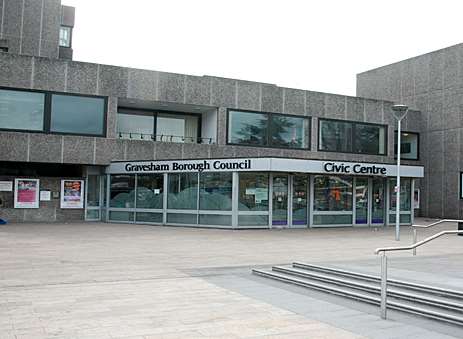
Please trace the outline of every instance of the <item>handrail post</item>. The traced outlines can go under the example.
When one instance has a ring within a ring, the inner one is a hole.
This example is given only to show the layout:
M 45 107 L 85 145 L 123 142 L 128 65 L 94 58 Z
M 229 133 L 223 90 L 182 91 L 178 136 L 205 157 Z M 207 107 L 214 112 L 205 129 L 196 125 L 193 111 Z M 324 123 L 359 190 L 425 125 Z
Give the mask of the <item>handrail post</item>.
M 413 228 L 413 244 L 416 244 L 417 242 L 417 230 L 414 226 Z M 416 256 L 416 246 L 413 250 L 413 256 Z
M 381 265 L 381 305 L 380 303 L 381 311 L 381 317 L 382 319 L 386 319 L 387 315 L 387 259 L 386 252 L 382 250 Z

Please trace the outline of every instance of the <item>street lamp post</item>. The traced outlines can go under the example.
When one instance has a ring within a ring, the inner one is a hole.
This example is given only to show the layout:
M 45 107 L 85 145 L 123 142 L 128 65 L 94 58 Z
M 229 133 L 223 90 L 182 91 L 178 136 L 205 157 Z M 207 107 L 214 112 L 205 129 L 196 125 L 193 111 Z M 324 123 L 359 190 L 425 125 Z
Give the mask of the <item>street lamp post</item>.
M 400 240 L 400 172 L 401 150 L 401 121 L 406 115 L 408 111 L 408 106 L 400 104 L 392 105 L 393 114 L 398 123 L 397 134 L 397 172 L 395 192 L 396 192 L 396 214 L 395 225 L 396 223 L 395 232 L 395 240 L 398 241 Z

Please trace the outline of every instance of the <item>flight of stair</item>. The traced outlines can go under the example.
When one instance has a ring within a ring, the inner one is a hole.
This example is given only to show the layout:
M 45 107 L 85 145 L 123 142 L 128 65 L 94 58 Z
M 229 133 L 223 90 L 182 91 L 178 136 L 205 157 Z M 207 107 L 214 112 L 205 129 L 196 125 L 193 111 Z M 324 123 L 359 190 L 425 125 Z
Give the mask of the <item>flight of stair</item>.
M 380 306 L 380 278 L 376 276 L 322 266 L 314 265 L 299 262 L 295 262 L 290 266 L 274 266 L 271 270 L 253 269 L 253 274 L 287 283 L 336 295 Z M 387 298 L 387 308 L 409 313 L 463 326 L 463 291 L 459 291 L 402 281 L 388 279 Z

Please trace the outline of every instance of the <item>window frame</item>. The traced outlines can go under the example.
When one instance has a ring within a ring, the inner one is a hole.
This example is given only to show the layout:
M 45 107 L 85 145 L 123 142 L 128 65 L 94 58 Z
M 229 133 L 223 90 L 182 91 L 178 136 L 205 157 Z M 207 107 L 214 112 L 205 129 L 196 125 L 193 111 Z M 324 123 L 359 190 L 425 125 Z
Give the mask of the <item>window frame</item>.
M 351 120 L 347 120 L 327 118 L 318 118 L 318 130 L 317 135 L 318 133 L 317 144 L 317 151 L 322 152 L 338 153 L 353 154 L 367 155 L 386 156 L 388 155 L 388 144 L 389 136 L 388 125 L 384 124 L 371 123 Z M 352 124 L 352 151 L 324 150 L 321 147 L 320 139 L 321 135 L 321 121 L 329 121 L 349 123 Z M 356 134 L 356 125 L 368 125 L 372 126 L 383 127 L 385 131 L 385 138 L 384 153 L 361 153 L 353 151 L 356 144 L 356 139 L 354 138 Z
M 402 158 L 402 151 L 401 154 L 401 160 L 410 161 L 420 161 L 420 132 L 406 131 L 401 130 L 401 134 L 408 133 L 408 134 L 412 134 L 417 136 L 417 158 L 412 159 L 410 158 Z M 396 135 L 398 131 L 399 130 L 394 130 L 394 149 L 393 151 L 394 155 L 394 159 L 397 159 L 397 155 L 396 150 L 397 150 L 396 143 Z
M 69 46 L 66 46 L 59 44 L 59 47 L 64 48 L 72 48 L 73 29 L 73 26 L 65 25 L 60 25 L 60 30 L 61 32 L 61 28 L 69 28 Z M 61 39 L 60 34 L 59 33 L 59 43 Z
M 154 137 L 158 136 L 157 131 L 157 119 L 158 113 L 165 114 L 176 114 L 181 115 L 194 116 L 198 118 L 198 123 L 197 134 L 196 139 L 197 143 L 200 143 L 202 131 L 202 113 L 195 113 L 175 111 L 164 110 L 154 109 L 150 109 L 136 108 L 124 106 L 118 106 L 117 110 L 117 114 L 122 113 L 120 114 L 135 115 L 143 115 L 152 116 L 154 121 L 153 126 Z M 152 113 L 150 114 L 138 114 L 134 112 L 139 112 Z M 117 130 L 118 126 L 116 124 L 116 134 L 122 133 Z M 135 131 L 134 134 L 138 134 Z M 116 118 L 117 121 L 117 115 Z
M 0 90 L 30 92 L 36 93 L 40 93 L 44 94 L 44 113 L 43 130 L 17 129 L 0 128 L 0 131 L 18 132 L 29 133 L 35 133 L 59 135 L 88 136 L 91 137 L 107 137 L 107 123 L 108 101 L 108 96 L 91 95 L 75 93 L 51 91 L 47 91 L 34 89 L 29 89 L 19 88 L 0 86 Z M 64 132 L 55 132 L 50 130 L 51 124 L 52 96 L 54 95 L 71 96 L 80 97 L 99 98 L 104 100 L 103 111 L 103 134 L 74 133 Z
M 239 146 L 249 147 L 266 148 L 284 149 L 299 150 L 311 150 L 312 118 L 311 116 L 305 116 L 294 114 L 289 114 L 273 112 L 267 112 L 252 110 L 235 109 L 231 108 L 227 108 L 226 127 L 226 145 Z M 267 130 L 269 130 L 272 123 L 272 116 L 281 116 L 299 118 L 304 119 L 308 122 L 307 131 L 308 129 L 307 142 L 307 147 L 297 147 L 277 146 L 273 145 L 271 141 L 271 137 L 270 133 L 267 133 L 266 138 L 266 145 L 246 144 L 235 143 L 229 142 L 230 112 L 257 113 L 255 114 L 267 115 Z

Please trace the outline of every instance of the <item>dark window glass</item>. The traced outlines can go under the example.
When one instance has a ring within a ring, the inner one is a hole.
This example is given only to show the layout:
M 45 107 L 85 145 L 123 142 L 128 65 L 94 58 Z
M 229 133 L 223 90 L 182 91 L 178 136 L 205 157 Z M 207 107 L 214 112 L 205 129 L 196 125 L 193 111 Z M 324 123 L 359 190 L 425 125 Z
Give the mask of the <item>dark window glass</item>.
M 319 150 L 324 151 L 345 152 L 350 153 L 371 154 L 384 155 L 386 152 L 386 127 L 381 125 L 370 124 L 351 122 L 347 121 L 329 120 L 320 119 L 319 130 Z
M 230 211 L 232 208 L 232 172 L 221 173 L 209 172 L 200 174 L 200 210 L 219 210 Z
M 62 26 L 60 27 L 59 36 L 59 46 L 64 47 L 71 47 L 71 36 L 72 28 L 67 26 Z
M 133 208 L 135 199 L 135 175 L 111 175 L 110 190 L 110 207 L 121 208 Z
M 309 136 L 309 122 L 307 118 L 292 117 L 281 115 L 271 115 L 270 133 L 272 146 L 294 148 L 308 148 Z
M 42 131 L 44 123 L 44 108 L 45 94 L 34 92 L 7 90 L 0 90 L 0 128 L 7 129 Z
M 177 174 L 168 174 L 168 209 L 190 209 L 197 210 L 198 185 L 198 177 L 197 173 L 181 173 Z
M 385 127 L 383 126 L 364 124 L 355 124 L 355 129 L 354 142 L 355 146 L 354 153 L 375 154 L 385 154 Z
M 229 111 L 229 120 L 228 143 L 238 144 L 257 145 L 265 146 L 267 143 L 268 115 L 266 114 L 247 112 L 233 111 Z
M 163 174 L 138 174 L 137 177 L 137 182 L 136 207 L 143 209 L 163 209 Z
M 419 133 L 401 132 L 401 159 L 418 160 L 419 156 L 418 151 Z M 397 130 L 395 133 L 394 152 L 395 156 L 397 156 Z
M 352 123 L 348 122 L 337 121 L 327 120 L 320 120 L 320 124 L 319 139 L 320 150 L 327 151 L 348 152 L 352 152 Z
M 51 122 L 50 130 L 54 132 L 80 134 L 97 135 L 104 135 L 104 113 L 105 102 L 103 98 L 89 97 L 66 95 L 58 95 L 54 94 L 52 97 Z

